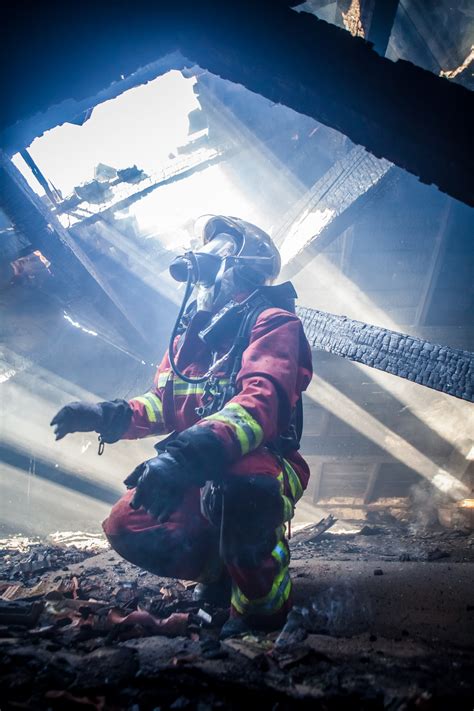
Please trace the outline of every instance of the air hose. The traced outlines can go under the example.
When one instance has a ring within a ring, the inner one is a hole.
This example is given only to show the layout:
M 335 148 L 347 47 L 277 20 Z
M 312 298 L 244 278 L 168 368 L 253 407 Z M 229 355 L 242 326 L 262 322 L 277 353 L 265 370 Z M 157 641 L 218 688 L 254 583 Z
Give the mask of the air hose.
M 203 376 L 193 378 L 186 375 L 177 367 L 174 351 L 174 344 L 182 318 L 185 312 L 186 307 L 194 285 L 193 280 L 193 276 L 195 273 L 195 266 L 188 257 L 186 287 L 176 321 L 174 325 L 170 339 L 168 350 L 168 355 L 171 367 L 176 376 L 188 384 L 199 384 L 208 380 L 224 362 L 228 359 L 239 344 L 240 328 L 236 339 L 229 350 L 217 360 L 215 360 L 211 366 Z M 239 305 L 243 310 L 249 308 L 249 304 L 255 296 L 257 290 L 255 290 Z

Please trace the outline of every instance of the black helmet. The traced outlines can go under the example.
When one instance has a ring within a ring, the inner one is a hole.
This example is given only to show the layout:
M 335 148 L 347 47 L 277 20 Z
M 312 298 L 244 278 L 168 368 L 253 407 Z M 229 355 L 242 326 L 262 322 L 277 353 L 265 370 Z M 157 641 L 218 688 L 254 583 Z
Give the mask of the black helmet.
M 209 218 L 204 225 L 202 231 L 202 242 L 207 245 L 217 238 L 220 242 L 228 236 L 232 239 L 234 246 L 231 261 L 236 265 L 236 269 L 240 276 L 246 280 L 258 284 L 262 284 L 273 281 L 279 274 L 281 266 L 281 261 L 279 252 L 269 235 L 257 226 L 241 219 L 231 216 L 216 215 Z
M 200 217 L 200 236 L 202 247 L 174 259 L 170 266 L 171 276 L 178 281 L 187 281 L 190 276 L 192 283 L 199 283 L 209 286 L 220 280 L 226 271 L 232 268 L 235 275 L 248 285 L 255 287 L 271 282 L 278 276 L 281 265 L 280 255 L 275 245 L 267 233 L 250 223 L 235 217 L 219 215 L 205 216 L 205 223 Z

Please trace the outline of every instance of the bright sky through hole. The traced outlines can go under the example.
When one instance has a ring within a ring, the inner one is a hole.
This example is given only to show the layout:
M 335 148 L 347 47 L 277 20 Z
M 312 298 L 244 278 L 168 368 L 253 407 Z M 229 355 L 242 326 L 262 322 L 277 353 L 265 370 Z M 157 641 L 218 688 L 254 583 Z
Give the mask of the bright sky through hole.
M 94 110 L 90 119 L 81 126 L 67 123 L 53 129 L 35 140 L 29 148 L 30 153 L 48 179 L 66 196 L 70 194 L 75 186 L 94 178 L 94 167 L 100 162 L 119 169 L 136 165 L 147 173 L 153 173 L 170 160 L 169 154 L 188 141 L 188 113 L 200 105 L 193 91 L 194 78 L 186 79 L 178 71 L 172 71 L 146 84 L 129 90 L 116 98 L 98 105 Z
M 172 71 L 144 85 L 131 89 L 114 99 L 98 105 L 94 110 L 90 119 L 81 126 L 66 123 L 51 130 L 35 140 L 28 150 L 45 176 L 65 197 L 70 195 L 75 187 L 94 178 L 94 168 L 100 162 L 117 169 L 126 168 L 135 165 L 157 180 L 163 167 L 183 162 L 184 156 L 177 155 L 176 149 L 194 139 L 199 134 L 189 135 L 189 113 L 200 106 L 193 89 L 195 78 L 185 78 L 179 71 Z M 162 187 L 131 205 L 127 213 L 136 217 L 140 228 L 145 234 L 154 234 L 167 248 L 188 246 L 194 220 L 202 214 L 238 214 L 257 222 L 261 221 L 258 207 L 250 204 L 236 187 L 224 164 L 219 164 L 207 168 L 185 179 Z M 18 154 L 12 159 L 37 193 L 44 194 L 43 190 Z

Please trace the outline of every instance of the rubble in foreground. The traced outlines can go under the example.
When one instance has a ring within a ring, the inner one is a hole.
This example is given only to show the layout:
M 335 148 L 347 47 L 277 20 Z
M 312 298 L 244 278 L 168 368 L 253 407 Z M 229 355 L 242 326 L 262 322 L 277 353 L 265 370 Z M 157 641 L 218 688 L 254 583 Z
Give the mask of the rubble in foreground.
M 380 585 L 396 591 L 398 575 L 413 572 L 436 576 L 438 570 L 456 582 L 455 572 L 474 561 L 473 533 L 454 531 L 417 531 L 388 521 L 366 524 L 357 534 L 339 535 L 326 531 L 316 536 L 300 531 L 292 541 L 296 607 L 282 633 L 256 634 L 219 642 L 219 630 L 227 615 L 226 610 L 192 602 L 193 582 L 158 578 L 124 561 L 97 539 L 97 546 L 65 547 L 64 542 L 17 541 L 3 541 L 0 562 L 0 693 L 3 709 L 72 709 L 110 711 L 146 711 L 154 709 L 237 709 L 255 703 L 262 709 L 310 708 L 315 709 L 445 709 L 450 702 L 467 709 L 474 694 L 474 664 L 471 646 L 454 634 L 450 644 L 441 639 L 434 618 L 429 628 L 410 618 L 410 606 L 415 600 L 407 600 L 403 627 L 387 627 L 379 623 L 370 602 L 387 607 L 387 616 L 397 616 Z M 462 591 L 459 626 L 473 625 L 472 590 Z M 354 581 L 363 577 L 369 591 L 362 605 Z M 328 568 L 342 588 L 328 586 L 324 576 Z M 354 571 L 353 580 L 344 570 Z

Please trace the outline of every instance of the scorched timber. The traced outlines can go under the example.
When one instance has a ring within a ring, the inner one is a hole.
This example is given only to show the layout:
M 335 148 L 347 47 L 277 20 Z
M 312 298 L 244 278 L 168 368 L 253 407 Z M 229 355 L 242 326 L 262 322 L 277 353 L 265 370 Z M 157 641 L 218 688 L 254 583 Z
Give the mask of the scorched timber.
M 298 307 L 297 312 L 303 324 L 307 338 L 313 348 L 326 351 L 342 357 L 412 381 L 425 386 L 468 401 L 474 401 L 474 354 L 468 351 L 435 344 L 416 337 L 385 329 L 337 315 L 305 307 Z

